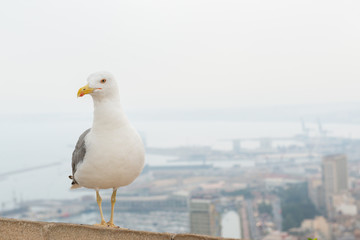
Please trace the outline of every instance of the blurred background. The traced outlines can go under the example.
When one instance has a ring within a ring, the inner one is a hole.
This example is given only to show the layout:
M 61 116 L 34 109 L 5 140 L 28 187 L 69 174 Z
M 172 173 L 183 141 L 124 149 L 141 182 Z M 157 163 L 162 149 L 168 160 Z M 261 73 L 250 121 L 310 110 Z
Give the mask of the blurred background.
M 141 176 L 132 184 L 119 190 L 115 221 L 117 225 L 137 230 L 180 233 L 187 232 L 229 237 L 262 240 L 319 238 L 343 240 L 360 239 L 360 163 L 360 98 L 359 94 L 360 34 L 360 3 L 356 1 L 248 1 L 190 0 L 174 1 L 72 1 L 17 0 L 0 2 L 0 83 L 0 217 L 93 224 L 99 220 L 94 191 L 83 189 L 70 191 L 71 155 L 78 137 L 92 122 L 92 101 L 90 97 L 76 98 L 77 90 L 85 84 L 88 74 L 102 70 L 111 71 L 119 81 L 122 104 L 130 119 L 141 134 L 147 150 L 146 166 Z M 103 191 L 103 207 L 107 218 L 110 212 L 110 191 Z

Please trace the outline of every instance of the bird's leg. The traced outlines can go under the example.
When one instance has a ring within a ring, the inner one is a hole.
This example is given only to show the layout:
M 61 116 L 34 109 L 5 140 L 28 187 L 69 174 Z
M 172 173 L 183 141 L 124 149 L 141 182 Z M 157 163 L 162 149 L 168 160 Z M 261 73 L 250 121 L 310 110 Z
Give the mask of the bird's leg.
M 101 218 L 101 223 L 99 224 L 94 224 L 97 226 L 107 226 L 107 224 L 105 220 L 104 219 L 102 208 L 101 204 L 102 202 L 102 200 L 99 193 L 99 190 L 96 190 L 96 197 L 100 212 Z
M 114 213 L 114 208 L 116 200 L 116 195 L 117 189 L 114 188 L 113 191 L 111 198 L 111 217 L 109 222 L 107 223 L 109 227 L 116 227 L 116 224 L 115 226 L 113 221 Z

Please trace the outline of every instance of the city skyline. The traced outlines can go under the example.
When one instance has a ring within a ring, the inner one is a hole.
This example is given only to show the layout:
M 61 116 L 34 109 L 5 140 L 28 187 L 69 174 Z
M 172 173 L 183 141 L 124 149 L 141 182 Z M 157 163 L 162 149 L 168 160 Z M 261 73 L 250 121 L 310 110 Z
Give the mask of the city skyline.
M 119 188 L 116 206 L 110 204 L 111 189 L 101 190 L 106 220 L 115 207 L 115 225 L 133 230 L 178 233 L 191 233 L 257 240 L 360 240 L 360 93 L 360 57 L 360 1 L 350 1 L 227 0 L 169 1 L 163 0 L 109 1 L 84 0 L 76 1 L 16 0 L 0 2 L 0 29 L 3 36 L 0 41 L 1 86 L 0 139 L 0 217 L 40 221 L 91 224 L 99 222 L 94 192 L 82 188 L 70 192 L 71 156 L 79 135 L 91 126 L 94 108 L 90 96 L 77 100 L 77 90 L 85 84 L 89 74 L 99 71 L 111 71 L 118 83 L 122 108 L 144 142 L 146 153 L 145 168 L 131 185 Z M 112 172 L 115 180 L 125 165 L 118 164 L 120 171 Z M 93 160 L 101 166 L 98 157 L 105 153 L 100 151 Z M 95 167 L 90 179 L 100 170 Z M 113 131 L 114 124 L 105 126 Z M 117 138 L 106 145 L 111 147 Z M 108 115 L 113 115 L 115 108 Z

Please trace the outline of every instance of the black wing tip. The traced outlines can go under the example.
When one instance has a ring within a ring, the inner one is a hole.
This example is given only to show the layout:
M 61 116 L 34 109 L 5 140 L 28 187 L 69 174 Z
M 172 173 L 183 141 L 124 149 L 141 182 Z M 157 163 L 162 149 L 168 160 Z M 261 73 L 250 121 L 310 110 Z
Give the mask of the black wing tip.
M 72 181 L 73 180 L 71 184 L 71 185 L 75 185 L 78 184 L 72 175 L 69 175 L 69 177 Z

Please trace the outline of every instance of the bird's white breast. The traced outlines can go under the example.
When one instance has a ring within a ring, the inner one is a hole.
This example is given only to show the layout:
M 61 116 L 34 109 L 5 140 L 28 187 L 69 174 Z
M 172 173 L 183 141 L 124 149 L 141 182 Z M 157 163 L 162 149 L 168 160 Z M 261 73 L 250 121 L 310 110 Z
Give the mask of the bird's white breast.
M 75 174 L 75 178 L 80 186 L 97 189 L 116 188 L 127 185 L 134 181 L 136 177 L 140 174 L 143 168 L 145 155 L 143 144 L 140 137 L 134 128 L 129 124 L 116 129 L 101 131 L 95 131 L 91 130 L 85 139 L 86 153 L 83 162 L 79 165 Z

